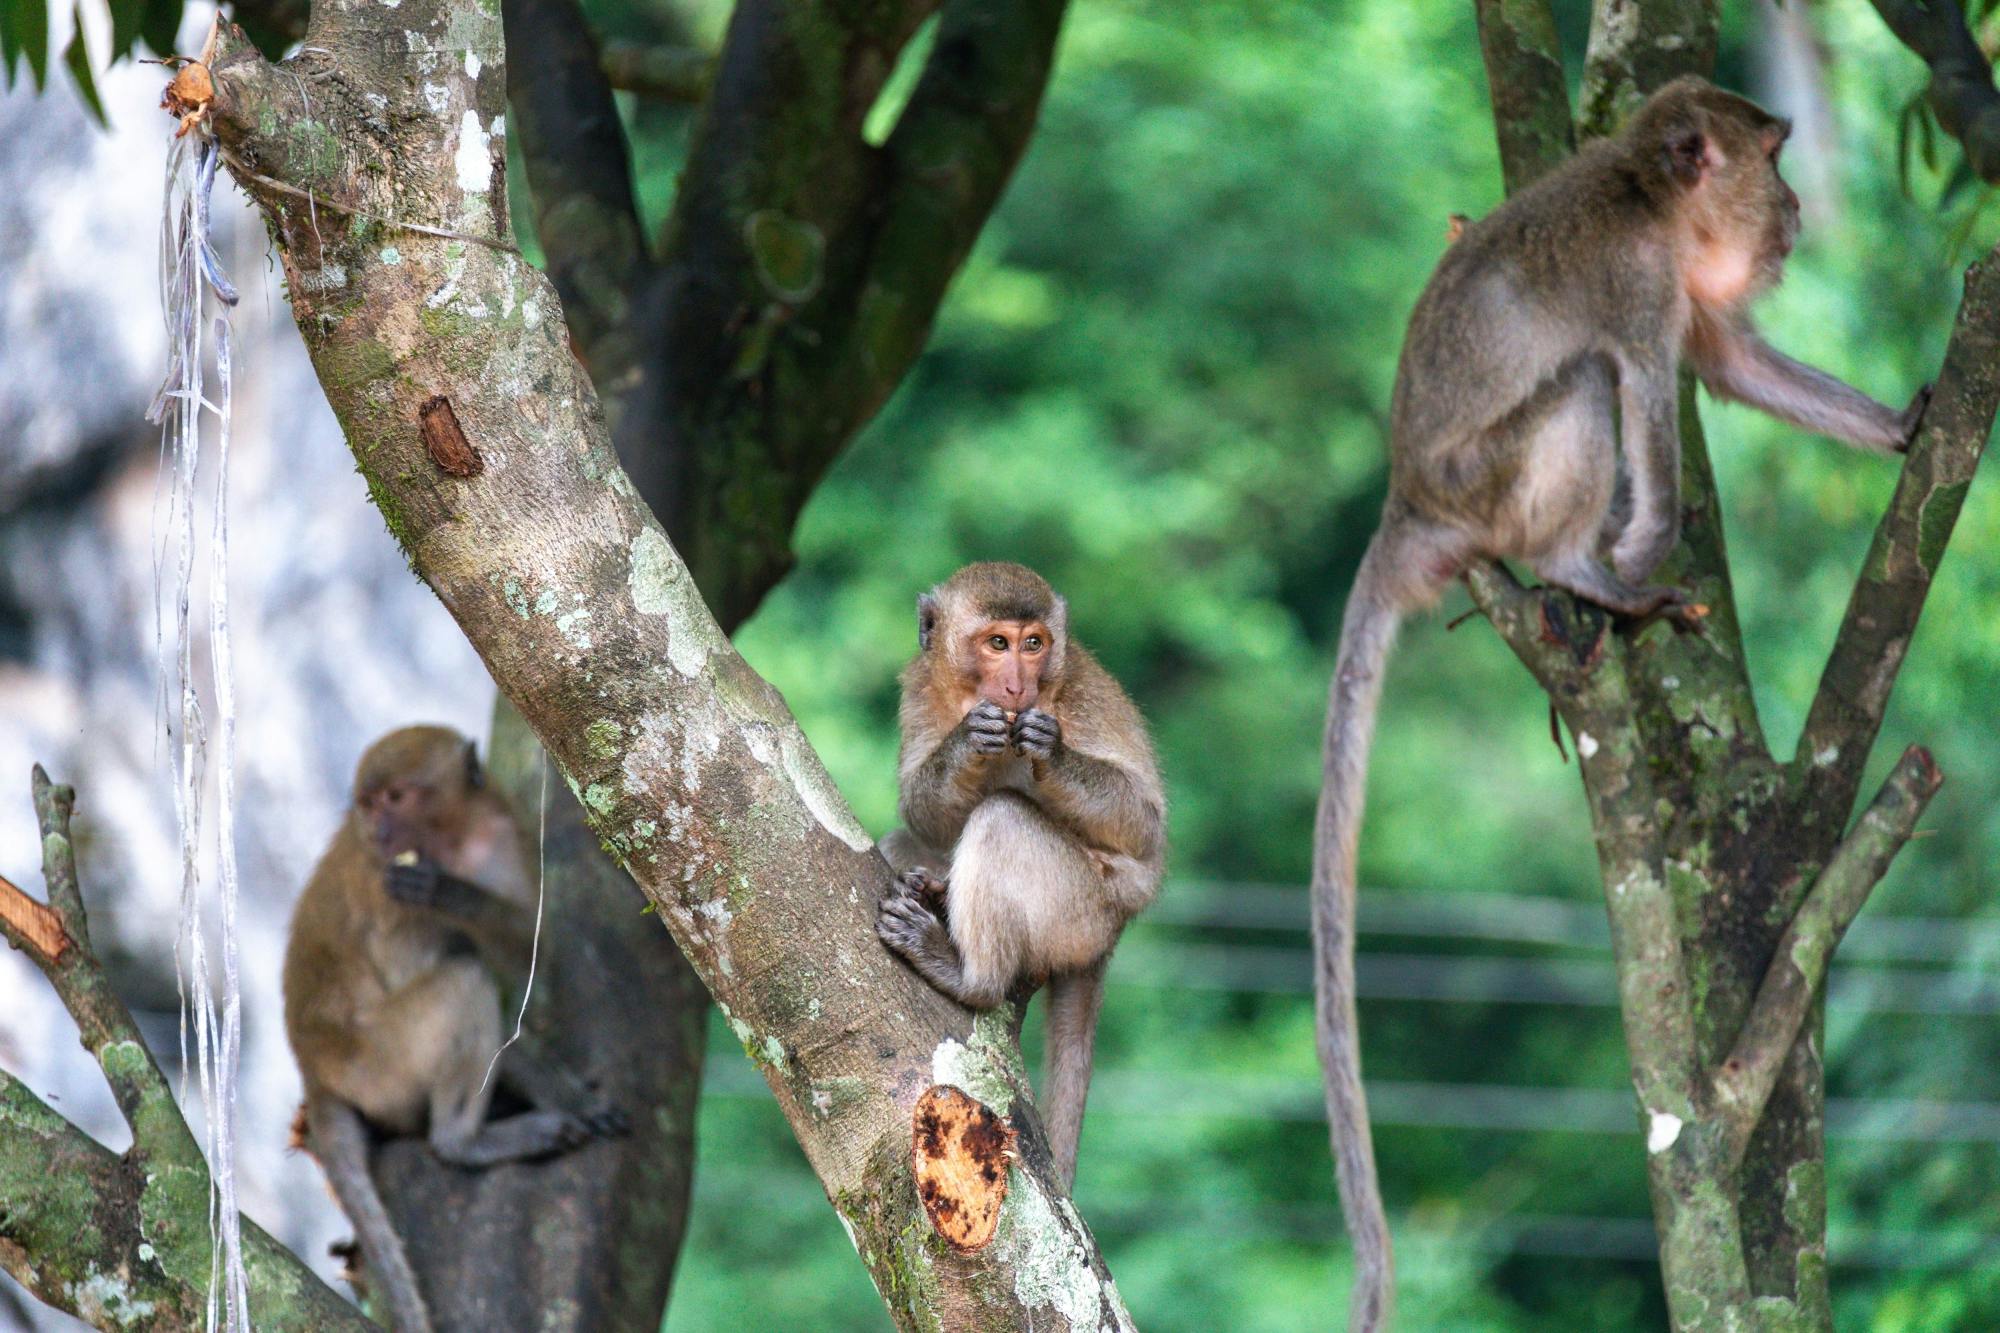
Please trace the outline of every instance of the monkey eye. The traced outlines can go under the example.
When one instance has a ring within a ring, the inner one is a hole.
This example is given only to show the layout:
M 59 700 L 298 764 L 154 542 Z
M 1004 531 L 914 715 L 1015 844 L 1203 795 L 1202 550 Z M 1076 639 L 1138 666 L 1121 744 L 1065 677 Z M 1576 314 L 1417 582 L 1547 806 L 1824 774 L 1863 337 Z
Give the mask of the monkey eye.
M 1031 652 L 1039 652 L 1043 646 L 1043 642 L 1040 636 L 1036 635 L 1030 635 L 1024 641 L 1024 647 Z
M 995 652 L 1005 652 L 1009 646 L 1008 640 L 1005 636 L 997 634 L 989 637 L 988 644 Z

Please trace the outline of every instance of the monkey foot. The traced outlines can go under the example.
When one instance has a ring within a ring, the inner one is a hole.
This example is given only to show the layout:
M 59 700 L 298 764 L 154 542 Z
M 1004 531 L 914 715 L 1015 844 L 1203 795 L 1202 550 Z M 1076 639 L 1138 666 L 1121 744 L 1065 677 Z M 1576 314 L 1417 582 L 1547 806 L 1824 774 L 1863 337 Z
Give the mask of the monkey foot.
M 919 868 L 902 873 L 898 878 L 900 888 L 914 894 L 935 915 L 943 917 L 947 896 L 947 885 L 944 881 L 935 877 L 927 870 Z
M 933 947 L 949 936 L 939 916 L 928 903 L 934 898 L 941 906 L 945 889 L 942 883 L 921 870 L 903 873 L 881 902 L 876 925 L 878 936 L 894 951 L 906 957 Z
M 590 1136 L 603 1138 L 622 1137 L 629 1133 L 631 1126 L 628 1116 L 618 1107 L 606 1103 L 584 1111 L 579 1118 Z

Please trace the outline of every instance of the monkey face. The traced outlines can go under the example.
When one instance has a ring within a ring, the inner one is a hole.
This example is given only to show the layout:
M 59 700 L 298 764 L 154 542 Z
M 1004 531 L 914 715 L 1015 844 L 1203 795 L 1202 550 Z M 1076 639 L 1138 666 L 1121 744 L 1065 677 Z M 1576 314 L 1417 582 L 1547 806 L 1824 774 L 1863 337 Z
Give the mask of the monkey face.
M 411 778 L 397 778 L 357 798 L 353 814 L 367 840 L 386 862 L 408 852 L 435 859 L 435 849 L 445 841 L 444 817 L 452 803 L 434 785 Z
M 1053 640 L 1049 626 L 1038 618 L 987 621 L 973 633 L 971 645 L 977 698 L 967 702 L 968 709 L 979 699 L 989 700 L 1013 714 L 1033 707 L 1038 699 Z

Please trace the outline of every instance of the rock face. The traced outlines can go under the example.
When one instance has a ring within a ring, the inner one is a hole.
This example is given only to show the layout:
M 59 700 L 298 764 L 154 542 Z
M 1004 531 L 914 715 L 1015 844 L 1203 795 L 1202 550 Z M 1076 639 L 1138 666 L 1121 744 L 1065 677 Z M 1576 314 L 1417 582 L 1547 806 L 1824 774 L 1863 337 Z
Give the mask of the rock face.
M 173 656 L 173 553 L 156 479 L 158 434 L 142 417 L 165 366 L 156 263 L 168 118 L 157 110 L 161 71 L 125 64 L 102 80 L 111 130 L 90 123 L 60 71 L 41 97 L 24 86 L 0 97 L 0 873 L 39 894 L 40 875 L 27 772 L 35 760 L 80 792 L 76 824 L 94 933 L 169 1070 L 178 1062 L 173 947 L 178 923 L 179 859 L 165 718 L 178 707 L 162 683 Z M 243 1209 L 330 1277 L 339 1270 L 326 1245 L 349 1233 L 309 1160 L 284 1150 L 300 1084 L 283 1037 L 278 975 L 290 905 L 337 821 L 354 761 L 367 741 L 395 725 L 436 720 L 483 737 L 493 696 L 484 669 L 433 595 L 413 577 L 369 501 L 300 347 L 261 226 L 224 177 L 213 201 L 218 248 L 243 298 L 234 316 L 236 397 L 228 500 L 230 603 L 238 720 L 237 809 L 245 1036 L 239 1098 L 239 1188 Z M 0 951 L 0 1062 L 77 1123 L 121 1149 L 126 1139 L 107 1090 L 52 993 L 21 956 Z M 198 572 L 213 515 L 205 500 L 195 519 Z M 193 622 L 206 626 L 206 580 L 197 573 Z M 211 433 L 199 490 L 213 494 Z M 196 629 L 197 670 L 205 670 L 209 645 Z

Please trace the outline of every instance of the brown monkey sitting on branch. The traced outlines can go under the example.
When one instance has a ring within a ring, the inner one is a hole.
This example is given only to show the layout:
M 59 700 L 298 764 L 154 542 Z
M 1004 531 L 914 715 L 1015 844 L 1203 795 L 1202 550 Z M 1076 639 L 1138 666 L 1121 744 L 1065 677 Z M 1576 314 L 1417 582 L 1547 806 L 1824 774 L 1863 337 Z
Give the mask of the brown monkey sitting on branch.
M 285 1026 L 305 1083 L 307 1140 L 356 1230 L 367 1268 L 399 1333 L 430 1330 L 430 1319 L 409 1261 L 368 1174 L 369 1125 L 396 1135 L 424 1131 L 439 1158 L 469 1168 L 554 1154 L 624 1126 L 619 1113 L 591 1103 L 580 1083 L 510 1047 L 495 1076 L 537 1109 L 485 1124 L 493 1089 L 487 1075 L 503 1042 L 498 975 L 517 982 L 526 970 L 533 935 L 536 891 L 522 829 L 501 797 L 486 787 L 473 743 L 447 728 L 424 726 L 393 731 L 372 745 L 358 764 L 351 808 L 295 908 L 284 968 Z
M 1386 659 L 1399 622 L 1478 560 L 1526 560 L 1545 581 L 1629 617 L 1680 606 L 1680 590 L 1643 584 L 1679 540 L 1678 367 L 1685 358 L 1709 390 L 1805 428 L 1884 453 L 1906 449 L 1929 395 L 1898 412 L 1769 347 L 1749 325 L 1747 303 L 1777 283 L 1798 231 L 1798 201 L 1777 170 L 1789 123 L 1696 77 L 1667 84 L 1639 109 L 1622 135 L 1595 143 L 1476 223 L 1446 252 L 1412 314 L 1392 399 L 1389 497 L 1347 603 L 1327 719 L 1324 781 L 1317 822 L 1313 903 L 1320 1049 L 1340 1192 L 1357 1259 L 1351 1327 L 1373 1331 L 1388 1320 L 1393 1274 L 1359 1070 L 1353 979 L 1355 860 L 1367 760 Z M 1609 544 L 1610 570 L 1598 558 L 1599 543 Z
M 902 674 L 900 811 L 906 827 L 884 838 L 881 849 L 902 877 L 880 907 L 877 933 L 937 989 L 976 1009 L 997 1006 L 1020 986 L 1049 985 L 1043 1120 L 1063 1183 L 1073 1180 L 1105 967 L 1125 923 L 1151 902 L 1161 880 L 1164 852 L 1164 794 L 1144 720 L 1119 685 L 1068 633 L 1066 602 L 1035 572 L 1012 563 L 971 564 L 918 600 L 920 652 Z

